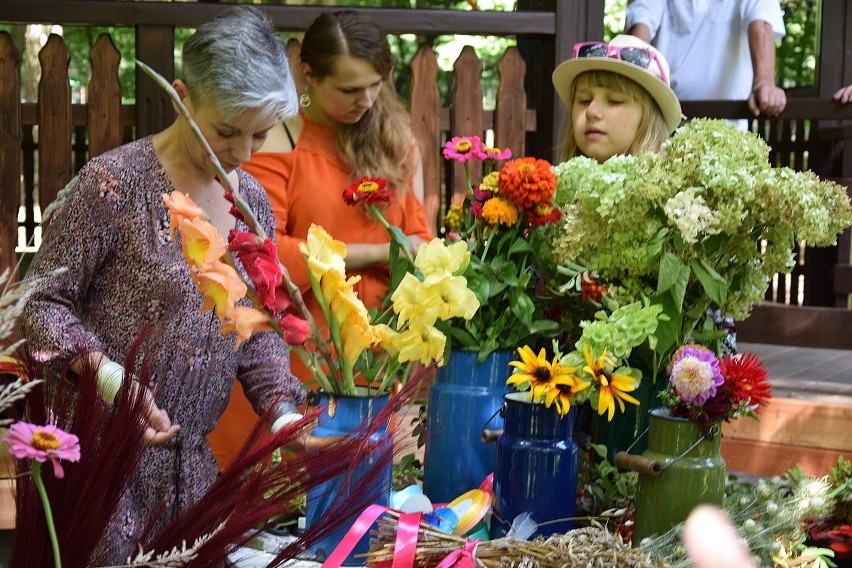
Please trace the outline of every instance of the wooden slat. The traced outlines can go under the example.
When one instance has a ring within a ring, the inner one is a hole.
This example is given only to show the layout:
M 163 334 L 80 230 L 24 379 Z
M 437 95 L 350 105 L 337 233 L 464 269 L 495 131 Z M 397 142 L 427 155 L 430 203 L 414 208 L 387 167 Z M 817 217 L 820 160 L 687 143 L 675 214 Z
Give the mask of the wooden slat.
M 440 95 L 437 84 L 438 66 L 434 51 L 428 45 L 421 45 L 411 64 L 412 72 L 412 85 L 410 97 L 410 109 L 412 128 L 419 144 L 422 161 L 425 186 L 424 197 L 424 210 L 427 222 L 436 234 L 441 224 L 440 217 L 442 209 L 441 142 L 441 130 L 439 124 Z
M 785 445 L 794 445 L 852 453 L 852 404 L 847 404 L 785 398 L 772 398 L 761 413 L 759 421 L 744 417 L 725 424 L 723 429 L 724 435 L 739 439 L 775 443 Z
M 769 343 L 775 345 L 796 345 L 800 347 L 823 347 L 827 349 L 852 349 L 852 314 L 852 310 L 806 306 L 788 306 L 766 302 L 756 306 L 749 317 L 737 323 L 737 340 L 754 343 Z
M 761 442 L 723 437 L 721 445 L 721 453 L 726 462 L 727 470 L 765 477 L 770 477 L 783 474 L 793 467 L 798 465 L 806 475 L 819 477 L 827 474 L 835 464 L 839 455 L 848 456 L 848 452 L 766 442 Z
M 136 139 L 159 132 L 174 121 L 175 117 L 171 101 L 164 89 L 160 87 L 137 66 L 136 73 Z M 136 30 L 136 57 L 169 81 L 175 78 L 173 50 L 164 50 L 162 46 L 174 46 L 174 28 L 167 26 L 138 26 Z
M 514 156 L 519 157 L 525 155 L 525 143 L 526 93 L 524 89 L 526 66 L 517 49 L 511 46 L 505 51 L 498 64 L 498 70 L 500 81 L 497 93 L 494 124 L 496 146 L 500 148 L 511 148 Z
M 89 92 L 88 113 L 89 139 L 89 156 L 94 157 L 121 144 L 121 122 L 120 118 L 121 94 L 118 72 L 121 56 L 109 35 L 101 34 L 97 40 L 90 54 L 92 69 Z
M 471 46 L 465 46 L 462 50 L 454 65 L 455 79 L 452 101 L 451 124 L 450 136 L 484 136 L 483 119 L 481 77 L 482 73 L 482 65 L 474 50 Z M 452 171 L 451 189 L 453 197 L 452 201 L 462 201 L 467 191 L 463 165 L 454 160 Z M 476 160 L 468 160 L 472 180 L 478 180 L 482 173 L 482 163 Z
M 19 58 L 19 54 L 8 32 L 0 32 L 0 274 L 16 265 L 15 246 L 17 242 L 17 217 L 20 204 L 20 189 L 21 155 L 20 149 L 21 135 L 20 88 L 17 69 Z M 15 281 L 16 275 L 11 273 L 10 277 Z
M 789 306 L 764 302 L 754 308 L 750 316 L 737 324 L 737 336 L 740 341 L 749 342 L 835 349 L 852 349 L 852 310 L 821 307 Z
M 67 184 L 71 177 L 71 97 L 68 70 L 70 56 L 61 36 L 51 33 L 46 44 L 39 53 L 39 59 L 42 71 L 38 87 L 39 149 L 39 203 L 42 209 L 48 206 L 55 198 L 59 190 Z

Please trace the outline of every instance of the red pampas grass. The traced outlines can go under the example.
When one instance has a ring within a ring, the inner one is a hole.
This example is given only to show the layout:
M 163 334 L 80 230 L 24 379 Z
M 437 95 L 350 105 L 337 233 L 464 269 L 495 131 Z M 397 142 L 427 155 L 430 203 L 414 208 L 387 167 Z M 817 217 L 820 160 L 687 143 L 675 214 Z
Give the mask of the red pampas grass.
M 80 568 L 89 567 L 121 496 L 137 467 L 145 448 L 142 438 L 145 407 L 142 397 L 130 395 L 133 389 L 121 389 L 114 408 L 107 407 L 96 393 L 96 370 L 88 366 L 78 375 L 69 372 L 63 380 L 39 384 L 26 398 L 25 412 L 27 421 L 38 424 L 52 424 L 79 437 L 81 448 L 80 462 L 63 464 L 66 476 L 60 480 L 47 473 L 42 476 L 51 506 L 64 568 Z M 54 565 L 43 508 L 29 472 L 31 465 L 30 461 L 19 460 L 16 499 L 16 528 L 9 568 L 41 568 Z M 31 360 L 25 360 L 29 377 L 41 377 L 40 368 Z M 125 364 L 126 369 L 134 369 L 134 357 L 141 340 L 140 336 Z M 143 371 L 139 376 L 140 383 L 147 384 L 148 378 Z
M 268 462 L 274 449 L 290 444 L 306 434 L 324 408 L 309 413 L 301 420 L 283 429 L 271 437 L 263 436 L 271 417 L 262 419 L 239 454 L 198 503 L 188 509 L 151 539 L 143 548 L 160 554 L 189 545 L 219 528 L 216 532 L 194 552 L 198 555 L 185 565 L 194 568 L 223 566 L 236 547 L 245 544 L 263 530 L 270 519 L 280 516 L 293 516 L 297 499 L 308 490 L 341 476 L 350 476 L 353 470 L 369 453 L 375 462 L 359 483 L 359 491 L 334 500 L 322 518 L 279 554 L 269 565 L 273 566 L 300 555 L 341 527 L 348 527 L 364 509 L 381 498 L 382 474 L 392 462 L 392 444 L 382 440 L 381 436 L 393 436 L 387 427 L 396 412 L 414 396 L 421 381 L 435 372 L 431 366 L 413 376 L 402 390 L 391 397 L 387 406 L 378 413 L 372 421 L 363 423 L 353 432 L 318 448 L 296 453 L 272 468 Z

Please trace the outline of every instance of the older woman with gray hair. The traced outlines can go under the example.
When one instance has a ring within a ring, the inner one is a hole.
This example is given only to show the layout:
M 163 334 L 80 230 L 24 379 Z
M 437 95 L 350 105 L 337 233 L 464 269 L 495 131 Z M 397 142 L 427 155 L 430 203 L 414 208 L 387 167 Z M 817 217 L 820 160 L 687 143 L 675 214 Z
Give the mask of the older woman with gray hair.
M 97 370 L 98 391 L 106 404 L 114 404 L 119 389 L 133 383 L 123 365 L 141 330 L 148 330 L 135 355 L 149 373 L 146 448 L 134 477 L 120 501 L 103 540 L 105 551 L 96 564 L 121 564 L 136 548 L 143 530 L 153 516 L 165 523 L 197 500 L 216 478 L 218 468 L 205 437 L 215 426 L 228 401 L 236 376 L 259 415 L 273 407 L 283 412 L 296 408 L 305 398 L 301 382 L 291 374 L 286 342 L 274 332 L 257 333 L 234 350 L 234 337 L 220 334 L 218 319 L 202 311 L 203 297 L 192 280 L 178 234 L 169 232 L 169 213 L 161 195 L 180 190 L 205 209 L 214 227 L 226 238 L 230 230 L 248 228 L 233 216 L 212 163 L 182 115 L 166 129 L 98 156 L 83 167 L 65 204 L 52 220 L 27 275 L 38 276 L 64 266 L 68 271 L 37 288 L 20 321 L 31 356 L 42 365 L 48 385 L 71 371 Z M 217 18 L 200 26 L 183 47 L 181 78 L 172 83 L 227 174 L 268 235 L 274 235 L 274 217 L 264 189 L 239 166 L 261 147 L 272 126 L 295 114 L 297 99 L 285 47 L 268 19 L 258 9 L 244 5 L 223 11 Z

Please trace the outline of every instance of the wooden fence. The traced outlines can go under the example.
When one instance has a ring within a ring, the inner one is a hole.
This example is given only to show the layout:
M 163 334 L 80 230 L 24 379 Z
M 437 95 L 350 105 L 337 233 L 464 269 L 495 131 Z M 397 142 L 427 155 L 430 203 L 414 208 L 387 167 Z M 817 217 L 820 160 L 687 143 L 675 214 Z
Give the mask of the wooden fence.
M 14 250 L 20 228 L 28 241 L 38 226 L 37 211 L 46 208 L 86 160 L 136 137 L 134 106 L 122 105 L 118 77 L 119 54 L 108 34 L 99 36 L 91 51 L 92 74 L 86 90 L 91 96 L 86 104 L 72 104 L 68 73 L 69 52 L 61 37 L 52 33 L 39 54 L 42 78 L 38 90 L 38 103 L 21 103 L 18 83 L 17 52 L 8 33 L 0 32 L 0 118 L 3 128 L 0 140 L 0 215 L 3 246 L 0 268 L 14 266 Z M 464 173 L 461 167 L 449 168 L 440 151 L 444 140 L 453 134 L 485 136 L 492 129 L 496 146 L 512 148 L 516 155 L 523 155 L 526 133 L 536 125 L 535 112 L 527 109 L 524 87 L 525 65 L 516 48 L 507 49 L 497 66 L 500 79 L 495 111 L 482 108 L 482 64 L 471 47 L 464 47 L 455 64 L 452 100 L 450 107 L 441 107 L 438 89 L 438 67 L 435 53 L 427 46 L 421 46 L 412 63 L 412 82 L 410 110 L 413 127 L 422 151 L 426 184 L 425 206 L 427 218 L 436 230 L 448 203 L 463 190 Z M 298 45 L 290 42 L 290 54 L 298 52 Z M 23 220 L 17 220 L 22 205 Z
M 39 53 L 42 78 L 38 88 L 38 103 L 21 103 L 18 75 L 19 55 L 8 34 L 0 33 L 0 270 L 15 265 L 19 229 L 28 240 L 36 229 L 37 211 L 47 206 L 71 177 L 90 157 L 150 132 L 150 107 L 163 107 L 163 99 L 137 90 L 138 106 L 121 105 L 118 78 L 119 54 L 109 36 L 99 36 L 90 54 L 92 73 L 86 89 L 90 96 L 86 104 L 72 104 L 68 76 L 69 52 L 61 37 L 52 34 Z M 434 51 L 421 46 L 412 63 L 411 118 L 422 151 L 426 184 L 425 208 L 430 221 L 437 229 L 446 207 L 463 189 L 463 170 L 457 163 L 450 167 L 440 154 L 441 145 L 450 135 L 483 135 L 492 129 L 496 146 L 510 147 L 517 156 L 530 150 L 524 143 L 539 137 L 548 139 L 531 150 L 533 155 L 546 158 L 558 113 L 539 105 L 539 111 L 529 109 L 530 83 L 540 83 L 539 90 L 549 87 L 549 75 L 532 68 L 536 81 L 531 81 L 520 49 L 508 49 L 497 66 L 500 79 L 495 111 L 482 109 L 481 64 L 471 47 L 466 47 L 456 61 L 453 76 L 454 88 L 448 108 L 441 107 L 437 84 L 439 71 Z M 752 127 L 773 146 L 772 162 L 800 169 L 809 168 L 826 177 L 852 178 L 852 155 L 849 131 L 852 120 L 852 105 L 843 106 L 826 99 L 790 99 L 787 109 L 780 119 L 754 121 Z M 852 287 L 847 235 L 839 250 L 805 250 L 791 275 L 780 275 L 766 300 L 782 303 L 845 307 Z M 686 117 L 706 116 L 737 118 L 750 116 L 744 102 L 694 101 L 683 104 Z M 189 17 L 189 7 L 166 4 L 170 10 L 183 10 L 176 17 Z M 74 4 L 112 6 L 113 2 L 82 2 Z M 18 9 L 24 13 L 30 4 L 19 4 Z M 299 48 L 291 43 L 291 56 Z M 213 8 L 197 5 L 196 10 Z M 533 66 L 537 60 L 525 58 Z

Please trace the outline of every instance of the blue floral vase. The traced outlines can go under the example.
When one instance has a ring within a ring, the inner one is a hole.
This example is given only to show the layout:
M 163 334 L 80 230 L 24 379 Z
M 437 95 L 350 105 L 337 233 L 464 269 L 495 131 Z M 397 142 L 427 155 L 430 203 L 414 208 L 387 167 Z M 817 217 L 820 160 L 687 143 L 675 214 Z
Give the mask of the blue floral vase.
M 572 436 L 576 411 L 572 408 L 563 418 L 553 405 L 549 409 L 543 404 L 530 401 L 526 392 L 505 394 L 505 402 L 501 410 L 504 420 L 504 430 L 497 442 L 493 483 L 493 508 L 490 532 L 491 539 L 505 536 L 517 516 L 523 513 L 529 513 L 533 521 L 540 525 L 530 538 L 566 532 L 574 527 L 579 461 L 579 447 Z
M 344 474 L 309 490 L 306 501 L 306 524 L 308 528 L 316 524 L 336 499 L 344 499 L 350 494 L 364 491 L 364 480 L 379 460 L 376 456 L 392 451 L 393 440 L 386 428 L 380 428 L 370 439 L 376 450 L 352 468 L 348 481 Z M 311 435 L 318 438 L 344 436 L 355 430 L 365 421 L 370 420 L 388 404 L 388 395 L 376 396 L 333 396 L 320 392 L 308 404 L 317 404 L 321 407 L 328 406 L 328 411 L 322 413 Z M 324 561 L 334 550 L 346 534 L 355 518 L 348 523 L 341 523 L 339 528 L 313 546 L 311 550 L 318 562 Z M 369 487 L 376 493 L 373 503 L 388 506 L 392 484 L 392 465 L 389 460 L 387 466 L 379 475 L 379 479 Z M 342 565 L 362 566 L 364 559 L 356 559 L 354 555 L 369 552 L 369 534 L 365 534 Z
M 510 362 L 515 352 L 508 350 L 494 351 L 479 364 L 476 351 L 452 351 L 446 365 L 439 370 L 435 383 L 431 387 L 428 409 L 424 464 L 423 490 L 433 503 L 447 503 L 470 490 L 478 487 L 494 469 L 496 445 L 484 443 L 481 439 L 482 429 L 490 423 L 489 428 L 501 430 L 503 419 L 497 416 L 507 389 L 506 381 L 511 372 Z

